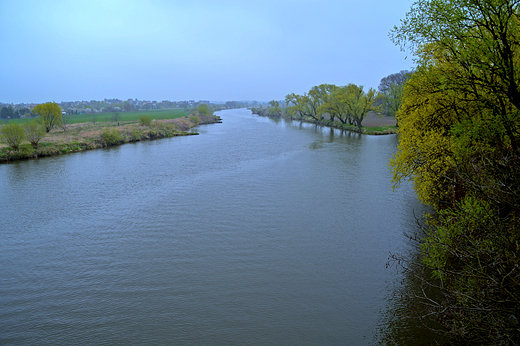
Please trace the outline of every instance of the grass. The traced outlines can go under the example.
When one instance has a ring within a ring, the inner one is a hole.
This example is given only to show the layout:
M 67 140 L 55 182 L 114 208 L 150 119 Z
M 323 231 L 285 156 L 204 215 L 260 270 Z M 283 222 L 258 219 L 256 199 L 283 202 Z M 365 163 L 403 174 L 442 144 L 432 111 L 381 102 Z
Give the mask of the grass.
M 108 121 L 103 122 L 97 121 L 93 123 L 91 118 L 86 122 L 81 122 L 83 115 L 76 116 L 75 122 L 71 122 L 65 130 L 61 127 L 53 129 L 40 142 L 39 146 L 35 149 L 26 141 L 21 144 L 19 150 L 15 150 L 4 143 L 0 143 L 0 163 L 17 160 L 50 156 L 117 145 L 126 143 L 170 137 L 198 134 L 187 131 L 191 128 L 199 124 L 208 124 L 220 122 L 220 116 L 198 116 L 197 121 L 191 120 L 183 110 L 160 110 L 158 111 L 136 112 L 125 112 L 126 118 L 118 122 Z M 140 125 L 136 120 L 143 116 L 153 117 L 153 121 L 147 126 Z
M 175 119 L 189 115 L 189 112 L 183 109 L 164 109 L 160 110 L 150 110 L 126 112 L 118 111 L 120 119 L 119 122 L 128 122 L 137 121 L 142 116 L 148 116 L 153 120 L 158 120 Z M 106 113 L 100 113 L 84 114 L 70 115 L 66 116 L 69 124 L 85 123 L 90 122 L 111 122 L 114 112 L 108 112 Z M 21 124 L 33 120 L 33 118 L 21 118 L 19 119 L 12 119 L 8 121 L 2 120 L 0 124 L 16 122 Z
M 394 134 L 398 133 L 397 132 L 398 127 L 395 125 L 390 125 L 392 126 L 371 127 L 364 127 L 364 133 L 374 135 Z

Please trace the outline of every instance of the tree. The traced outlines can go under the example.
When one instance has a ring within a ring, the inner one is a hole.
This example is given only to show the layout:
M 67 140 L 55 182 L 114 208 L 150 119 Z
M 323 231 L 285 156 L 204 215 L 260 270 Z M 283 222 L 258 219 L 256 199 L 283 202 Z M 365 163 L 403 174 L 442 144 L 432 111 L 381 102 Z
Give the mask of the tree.
M 116 122 L 120 121 L 121 117 L 119 112 L 118 111 L 114 111 L 112 117 L 112 121 Z
M 60 125 L 62 120 L 62 116 L 61 109 L 57 103 L 53 102 L 47 102 L 49 103 L 40 104 L 34 107 L 32 111 L 36 116 L 40 116 L 44 123 L 45 127 L 47 133 L 51 131 L 54 127 Z
M 380 83 L 378 87 L 378 91 L 383 94 L 388 92 L 392 85 L 404 85 L 409 78 L 411 74 L 411 72 L 407 70 L 401 70 L 401 71 L 397 73 L 391 74 L 381 79 Z
M 209 108 L 207 104 L 200 104 L 197 110 L 199 114 L 207 116 L 209 115 Z
M 126 111 L 130 111 L 134 108 L 132 104 L 128 101 L 124 101 L 122 105 L 123 110 Z
M 344 95 L 346 107 L 347 107 L 348 113 L 352 118 L 354 122 L 358 127 L 358 131 L 362 131 L 362 126 L 361 124 L 366 114 L 371 111 L 379 111 L 379 107 L 373 106 L 376 99 L 376 91 L 371 87 L 368 92 L 363 91 L 363 86 L 358 86 L 354 84 L 350 84 L 346 86 L 346 91 Z
M 456 102 L 446 94 L 439 91 L 442 80 L 440 65 L 426 67 L 421 66 L 405 86 L 403 102 L 397 118 L 400 123 L 398 152 L 394 156 L 390 162 L 393 173 L 393 180 L 396 186 L 403 180 L 409 178 L 413 179 L 415 189 L 420 200 L 424 203 L 440 207 L 440 205 L 448 203 L 451 198 L 451 180 L 449 176 L 452 166 L 452 158 L 450 129 L 458 120 L 457 112 L 451 108 L 456 106 Z M 468 105 L 460 104 L 457 107 L 463 107 Z
M 21 117 L 24 116 L 22 117 L 28 116 L 32 116 L 30 110 L 26 108 L 22 108 L 18 110 L 19 113 Z
M 150 127 L 151 125 L 152 120 L 149 116 L 145 115 L 144 115 L 140 117 L 138 121 L 141 126 L 146 126 Z
M 400 139 L 398 151 L 391 162 L 395 183 L 410 178 L 422 201 L 434 205 L 438 215 L 430 220 L 431 227 L 422 243 L 423 264 L 440 280 L 439 290 L 441 294 L 435 297 L 423 295 L 425 303 L 431 307 L 431 315 L 441 321 L 457 343 L 474 344 L 520 344 L 520 258 L 517 253 L 520 240 L 520 155 L 519 149 L 520 129 L 520 0 L 417 0 L 402 23 L 391 32 L 394 42 L 414 54 L 418 68 L 404 87 L 403 102 L 397 116 L 400 124 Z
M 45 126 L 41 122 L 36 119 L 31 122 L 28 122 L 23 124 L 23 128 L 25 135 L 26 138 L 31 144 L 35 149 L 38 148 L 39 141 L 46 135 Z
M 320 107 L 324 100 L 325 95 L 328 89 L 329 85 L 323 84 L 319 86 L 314 86 L 309 92 L 302 95 L 298 95 L 293 93 L 286 96 L 285 101 L 288 106 L 286 110 L 291 116 L 296 116 L 300 118 L 309 117 L 317 121 L 323 120 L 323 113 L 320 112 Z M 293 106 L 289 106 L 290 103 Z
M 331 89 L 331 92 L 320 107 L 320 112 L 324 113 L 328 113 L 331 121 L 332 121 L 336 118 L 342 123 L 344 124 L 348 122 L 351 126 L 353 124 L 354 120 L 350 111 L 349 105 L 350 99 L 349 94 L 351 89 L 347 86 L 338 87 L 334 86 L 336 87 Z
M 335 87 L 334 85 L 326 84 L 320 84 L 322 85 L 312 87 L 310 91 L 309 91 L 307 95 L 308 111 L 309 116 L 321 122 L 325 118 L 323 117 L 324 113 L 321 111 L 320 107 L 325 101 L 326 103 L 327 98 L 330 93 Z
M 341 122 L 346 123 L 347 121 L 351 124 L 356 123 L 360 132 L 362 128 L 361 124 L 365 115 L 371 111 L 380 111 L 379 107 L 375 105 L 376 97 L 376 91 L 372 88 L 367 92 L 364 91 L 362 86 L 352 84 L 342 87 L 329 84 L 322 84 L 311 88 L 310 92 L 303 95 L 298 95 L 293 93 L 286 96 L 285 101 L 287 105 L 286 111 L 291 117 L 295 116 L 299 118 L 309 117 L 319 122 L 324 121 L 324 115 L 328 113 L 331 121 L 337 117 Z
M 279 105 L 279 103 L 280 102 L 273 100 L 269 102 L 270 107 L 268 111 L 268 115 L 272 117 L 280 117 L 282 114 L 282 110 Z
M 25 138 L 25 134 L 23 128 L 19 123 L 13 123 L 5 125 L 0 128 L 0 133 L 3 140 L 16 151 L 18 150 L 21 143 Z
M 72 122 L 72 120 L 71 116 L 62 116 L 61 123 L 62 128 L 64 132 L 68 129 Z
M 292 93 L 287 95 L 286 94 L 285 101 L 287 105 L 286 111 L 290 116 L 292 120 L 292 117 L 303 118 L 305 115 L 305 99 L 301 96 L 297 94 Z
M 404 85 L 413 73 L 407 70 L 403 70 L 401 71 L 390 75 L 381 79 L 380 85 L 378 86 L 379 96 L 381 98 L 383 109 L 385 114 L 391 116 L 395 116 L 401 105 L 403 93 Z
M 441 86 L 444 93 L 456 93 L 460 101 L 475 104 L 474 108 L 484 107 L 492 111 L 498 120 L 502 122 L 510 140 L 515 138 L 518 130 L 507 116 L 520 109 L 520 73 L 519 64 L 520 52 L 519 1 L 501 0 L 485 1 L 481 0 L 447 1 L 419 0 L 414 4 L 399 28 L 395 28 L 391 34 L 395 43 L 400 45 L 403 49 L 408 48 L 417 56 L 416 61 L 420 66 L 429 66 L 436 62 L 443 61 L 441 73 L 444 79 Z M 435 57 L 431 55 L 431 50 L 425 47 L 435 47 Z M 519 147 L 515 139 L 511 144 L 515 148 Z
M 10 106 L 6 107 L 2 107 L 0 111 L 0 117 L 3 119 L 8 119 L 13 118 L 13 108 Z

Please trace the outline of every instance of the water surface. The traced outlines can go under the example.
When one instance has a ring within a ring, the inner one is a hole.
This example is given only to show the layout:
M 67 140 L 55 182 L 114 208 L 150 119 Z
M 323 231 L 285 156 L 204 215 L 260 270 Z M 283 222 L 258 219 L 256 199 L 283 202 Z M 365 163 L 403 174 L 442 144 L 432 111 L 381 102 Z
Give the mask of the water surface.
M 392 193 L 387 161 L 396 150 L 397 136 L 362 136 L 316 126 L 257 117 L 244 109 L 220 112 L 223 123 L 199 127 L 200 136 L 179 137 L 36 160 L 0 165 L 0 344 L 68 345 L 75 344 L 114 345 L 165 344 L 194 345 L 359 345 L 371 343 L 395 280 L 395 271 L 384 268 L 389 254 L 407 247 L 403 232 L 414 226 L 413 209 L 420 208 L 409 186 Z

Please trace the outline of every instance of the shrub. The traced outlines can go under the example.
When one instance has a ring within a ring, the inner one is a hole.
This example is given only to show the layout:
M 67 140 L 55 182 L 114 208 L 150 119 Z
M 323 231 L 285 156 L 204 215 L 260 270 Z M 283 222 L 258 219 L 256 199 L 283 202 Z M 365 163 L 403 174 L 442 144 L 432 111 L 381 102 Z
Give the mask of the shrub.
M 12 124 L 4 125 L 0 130 L 0 134 L 3 140 L 10 146 L 17 151 L 21 143 L 25 138 L 25 133 L 23 128 L 20 124 L 16 123 L 10 123 Z
M 209 108 L 207 104 L 200 104 L 197 110 L 199 114 L 207 116 L 208 114 L 209 116 Z
M 122 137 L 120 132 L 119 132 L 115 129 L 111 129 L 107 128 L 102 132 L 101 139 L 106 145 L 111 145 L 118 144 L 122 141 Z
M 148 116 L 144 115 L 139 118 L 139 124 L 142 126 L 150 126 L 151 124 L 152 119 Z
M 200 124 L 201 120 L 198 116 L 194 115 L 191 115 L 189 118 L 189 120 L 193 123 L 197 125 Z
M 27 145 L 22 145 L 21 147 L 20 145 L 19 151 L 20 155 L 25 158 L 29 158 L 34 156 L 34 150 L 31 146 Z M 44 130 L 45 132 L 45 129 Z
M 26 123 L 23 125 L 23 129 L 25 133 L 26 138 L 31 144 L 35 149 L 38 148 L 39 141 L 46 135 L 46 132 L 44 124 L 35 120 L 34 121 Z
M 132 131 L 131 136 L 133 141 L 136 141 L 141 139 L 141 135 L 140 131 L 139 131 L 135 128 L 133 128 Z
M 164 130 L 166 127 L 166 126 L 164 122 L 156 121 L 155 120 L 154 124 L 153 124 L 156 129 L 160 130 Z

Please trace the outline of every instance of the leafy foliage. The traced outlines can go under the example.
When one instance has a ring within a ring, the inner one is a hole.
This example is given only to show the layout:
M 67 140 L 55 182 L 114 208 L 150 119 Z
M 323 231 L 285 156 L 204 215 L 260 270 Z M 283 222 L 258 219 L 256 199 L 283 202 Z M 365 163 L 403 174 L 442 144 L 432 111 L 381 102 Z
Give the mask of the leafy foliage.
M 189 118 L 189 120 L 193 123 L 198 125 L 199 123 L 200 125 L 201 119 L 196 115 L 191 115 Z
M 208 116 L 213 114 L 213 109 L 212 107 L 208 105 L 203 103 L 204 104 L 200 104 L 197 109 L 198 113 L 205 116 Z
M 520 344 L 520 291 L 519 256 L 520 232 L 518 220 L 520 216 L 520 155 L 519 151 L 520 125 L 520 1 L 504 0 L 465 0 L 461 1 L 439 0 L 417 0 L 400 26 L 395 28 L 391 34 L 395 43 L 411 50 L 419 67 L 404 87 L 402 104 L 397 115 L 400 126 L 399 150 L 390 163 L 396 184 L 405 179 L 411 179 L 421 200 L 436 207 L 437 215 L 429 221 L 432 227 L 422 245 L 423 261 L 441 281 L 442 297 L 425 297 L 425 301 L 431 306 L 433 316 L 442 321 L 455 342 L 479 344 Z
M 32 111 L 36 116 L 40 116 L 44 123 L 45 127 L 47 133 L 51 131 L 55 126 L 59 126 L 61 124 L 62 116 L 61 109 L 57 103 L 53 102 L 47 102 L 49 103 L 40 104 L 34 107 Z
M 142 115 L 144 116 L 140 116 L 139 120 L 139 124 L 142 126 L 150 126 L 151 124 L 152 119 L 148 116 L 146 115 Z
M 269 102 L 270 107 L 268 110 L 268 116 L 273 117 L 280 117 L 282 114 L 282 110 L 278 101 L 273 100 Z
M 24 128 L 18 123 L 9 123 L 11 124 L 3 125 L 0 129 L 0 134 L 3 140 L 16 151 L 18 150 L 20 145 L 25 138 Z
M 401 71 L 390 75 L 381 79 L 380 84 L 378 88 L 379 94 L 379 100 L 383 108 L 383 112 L 387 115 L 395 117 L 400 107 L 402 102 L 404 86 L 405 84 L 413 73 L 407 70 L 403 70 Z
M 31 144 L 35 149 L 38 148 L 38 145 L 41 139 L 45 137 L 46 133 L 44 124 L 43 124 L 35 119 L 31 122 L 25 123 L 23 125 L 23 129 L 25 133 L 26 138 Z
M 285 100 L 288 106 L 286 111 L 291 117 L 300 118 L 308 117 L 322 123 L 325 119 L 323 115 L 328 114 L 332 123 L 336 117 L 343 123 L 356 124 L 360 132 L 362 129 L 361 123 L 367 113 L 371 111 L 380 111 L 379 107 L 375 106 L 376 92 L 372 87 L 368 92 L 363 91 L 363 86 L 359 86 L 352 84 L 342 87 L 329 84 L 321 84 L 323 85 L 313 87 L 308 94 L 298 95 L 293 93 L 286 96 Z
M 114 110 L 112 117 L 112 121 L 117 122 L 119 122 L 121 120 L 121 116 L 119 112 L 115 111 Z
M 14 116 L 14 112 L 12 107 L 10 106 L 8 107 L 2 107 L 0 110 L 0 118 L 5 119 L 13 118 Z
M 108 146 L 109 145 L 113 145 L 121 143 L 123 139 L 121 133 L 115 129 L 105 128 L 102 133 L 101 135 L 101 139 L 104 144 Z

